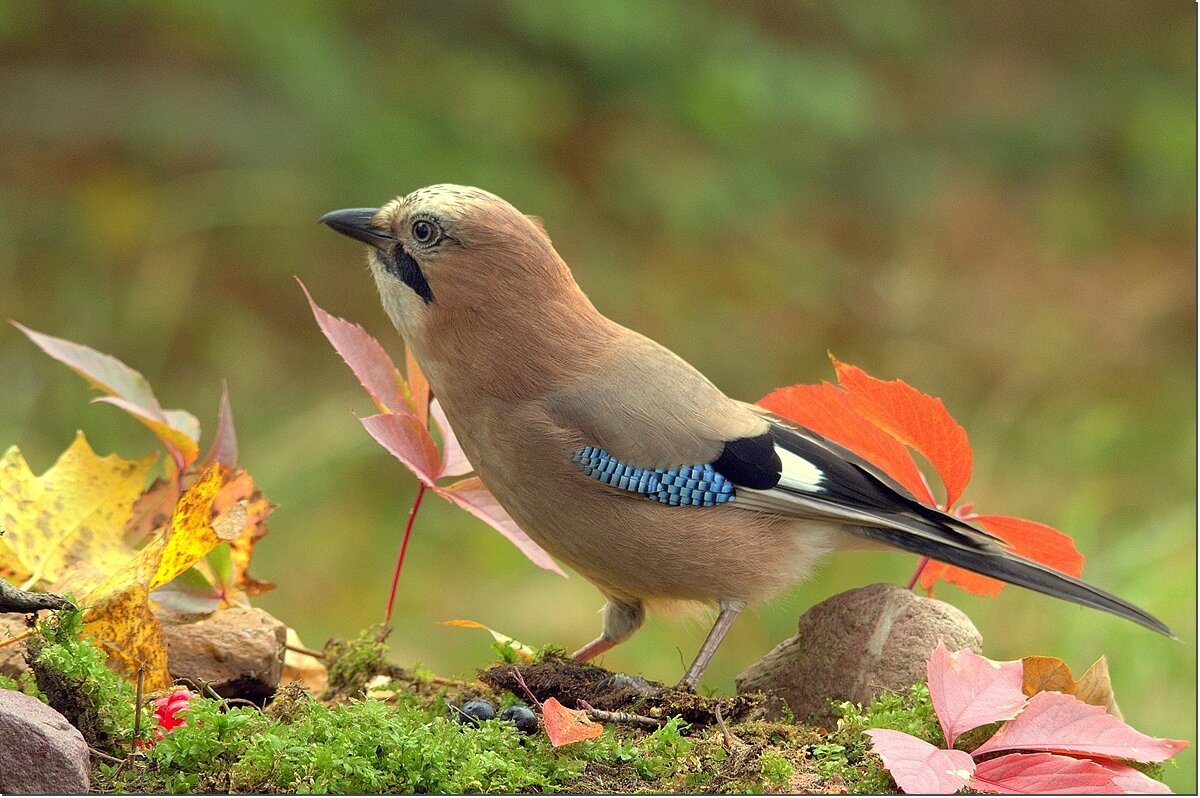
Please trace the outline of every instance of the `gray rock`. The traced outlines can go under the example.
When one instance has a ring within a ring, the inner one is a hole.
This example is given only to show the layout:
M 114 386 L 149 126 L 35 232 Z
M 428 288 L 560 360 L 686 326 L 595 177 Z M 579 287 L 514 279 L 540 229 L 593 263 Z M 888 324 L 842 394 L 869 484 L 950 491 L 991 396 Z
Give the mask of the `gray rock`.
M 61 714 L 32 697 L 15 691 L 0 690 L 0 793 L 29 794 L 83 794 L 89 790 L 89 750 L 81 734 Z
M 736 678 L 738 692 L 762 691 L 783 697 L 797 718 L 831 727 L 837 722 L 830 701 L 869 702 L 884 691 L 900 692 L 925 679 L 927 659 L 941 639 L 951 651 L 967 648 L 982 652 L 982 637 L 965 613 L 944 602 L 922 597 L 894 584 L 876 584 L 841 593 L 809 609 L 799 620 L 798 634 L 783 642 Z
M 287 627 L 268 613 L 258 608 L 230 608 L 195 621 L 165 614 L 161 614 L 168 651 L 168 669 L 173 677 L 186 683 L 190 681 L 199 690 L 206 684 L 223 697 L 247 699 L 260 704 L 273 694 L 280 681 L 284 660 Z

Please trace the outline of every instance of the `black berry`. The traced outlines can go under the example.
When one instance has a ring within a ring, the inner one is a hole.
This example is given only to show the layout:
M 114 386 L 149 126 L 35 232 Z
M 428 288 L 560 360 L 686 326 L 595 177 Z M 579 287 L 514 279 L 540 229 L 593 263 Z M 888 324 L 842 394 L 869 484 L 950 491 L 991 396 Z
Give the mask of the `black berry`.
M 455 714 L 456 720 L 460 723 L 468 723 L 477 726 L 483 721 L 495 719 L 496 715 L 495 708 L 489 701 L 482 699 L 472 699 L 459 708 Z
M 519 732 L 526 734 L 536 734 L 539 729 L 537 716 L 527 706 L 518 704 L 509 707 L 503 710 L 500 716 L 501 720 L 513 723 Z

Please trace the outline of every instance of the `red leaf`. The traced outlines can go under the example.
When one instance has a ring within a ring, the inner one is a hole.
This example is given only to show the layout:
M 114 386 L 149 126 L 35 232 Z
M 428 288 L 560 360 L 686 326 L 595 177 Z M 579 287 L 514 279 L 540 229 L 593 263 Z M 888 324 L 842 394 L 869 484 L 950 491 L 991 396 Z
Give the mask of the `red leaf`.
M 400 413 L 410 410 L 409 400 L 406 396 L 407 388 L 399 372 L 390 358 L 378 341 L 360 326 L 329 314 L 317 305 L 302 282 L 296 278 L 305 294 L 319 326 L 327 338 L 354 373 L 382 413 Z
M 971 789 L 1004 794 L 1078 794 L 1165 793 L 1170 792 L 1166 786 L 1127 766 L 1114 764 L 1104 764 L 1088 759 L 1080 759 L 1048 753 L 1011 754 L 979 763 L 970 785 Z
M 472 477 L 455 483 L 446 488 L 434 486 L 434 490 L 441 496 L 465 509 L 490 525 L 508 539 L 534 564 L 567 578 L 565 574 L 549 554 L 530 538 L 507 513 L 478 477 Z
M 1004 726 L 990 739 L 972 753 L 976 756 L 997 751 L 1014 750 L 1047 751 L 1143 762 L 1164 761 L 1187 747 L 1188 743 L 1181 740 L 1152 738 L 1137 731 L 1107 713 L 1104 708 L 1086 704 L 1074 697 L 1055 692 L 1040 692 L 1030 698 L 1026 707 L 1017 718 Z
M 360 419 L 361 423 L 381 445 L 413 471 L 420 480 L 430 487 L 434 487 L 434 483 L 440 475 L 441 461 L 434 442 L 428 431 L 413 414 L 383 413 Z
M 217 426 L 212 445 L 203 462 L 204 465 L 219 462 L 232 468 L 236 467 L 236 463 L 238 455 L 238 447 L 231 406 L 229 401 L 227 385 L 223 385 L 219 408 Z
M 903 443 L 921 453 L 932 465 L 943 481 L 947 494 L 945 506 L 950 508 L 962 494 L 972 474 L 972 453 L 965 430 L 951 417 L 941 400 L 922 393 L 900 380 L 884 381 L 872 377 L 857 367 L 842 363 L 831 355 L 839 381 L 847 390 L 854 409 Z
M 858 413 L 854 408 L 847 392 L 826 382 L 816 385 L 796 385 L 778 389 L 759 400 L 757 404 L 782 417 L 795 422 L 851 450 L 882 470 L 905 487 L 919 500 L 932 505 L 934 501 L 922 479 L 919 470 L 905 446 L 892 436 Z
M 968 784 L 975 769 L 975 764 L 970 754 L 962 751 L 939 749 L 924 741 L 903 732 L 885 729 L 870 729 L 865 732 L 872 738 L 871 751 L 879 756 L 901 790 L 911 794 L 952 794 Z
M 931 654 L 927 667 L 927 678 L 930 695 L 935 711 L 944 732 L 947 748 L 952 747 L 960 734 L 983 725 L 1016 717 L 1027 701 L 1023 689 L 1023 670 L 1021 661 L 996 662 L 978 655 L 966 648 L 951 654 L 941 641 Z
M 1020 518 L 998 515 L 980 515 L 970 519 L 1008 542 L 1016 553 L 1060 571 L 1076 577 L 1082 576 L 1084 557 L 1075 547 L 1073 538 L 1050 526 Z
M 1075 546 L 1072 538 L 1058 530 L 1043 524 L 1009 516 L 981 515 L 970 519 L 1007 542 L 1015 553 L 1077 577 L 1082 574 L 1084 558 Z M 976 595 L 997 595 L 1004 586 L 1004 582 L 940 562 L 930 562 L 922 572 L 919 583 L 927 590 L 931 590 L 937 579 L 948 581 Z
M 590 719 L 584 711 L 569 709 L 560 704 L 556 698 L 550 697 L 542 704 L 543 720 L 545 731 L 552 745 L 556 747 L 583 740 L 599 737 L 603 732 L 603 726 Z
M 73 342 L 34 331 L 14 321 L 12 323 L 49 356 L 63 363 L 81 376 L 93 387 L 108 394 L 95 400 L 112 404 L 128 412 L 148 427 L 172 454 L 178 467 L 183 468 L 195 461 L 198 456 L 199 424 L 193 415 L 181 410 L 163 410 L 143 375 L 112 356 Z

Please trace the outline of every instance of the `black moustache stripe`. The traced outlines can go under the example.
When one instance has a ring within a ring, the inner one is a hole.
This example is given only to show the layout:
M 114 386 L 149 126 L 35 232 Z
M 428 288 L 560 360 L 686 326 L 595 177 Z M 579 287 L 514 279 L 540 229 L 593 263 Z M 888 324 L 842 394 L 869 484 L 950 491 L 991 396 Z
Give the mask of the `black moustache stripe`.
M 405 251 L 401 244 L 397 244 L 394 248 L 388 263 L 388 271 L 408 286 L 427 304 L 432 303 L 434 298 L 432 291 L 417 261 Z

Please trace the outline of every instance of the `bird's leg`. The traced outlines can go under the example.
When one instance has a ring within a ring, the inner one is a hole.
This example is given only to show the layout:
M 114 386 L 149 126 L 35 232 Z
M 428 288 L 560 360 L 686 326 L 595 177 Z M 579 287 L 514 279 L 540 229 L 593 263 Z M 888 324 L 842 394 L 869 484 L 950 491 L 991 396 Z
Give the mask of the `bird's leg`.
M 580 660 L 590 660 L 632 636 L 643 623 L 645 615 L 644 608 L 640 600 L 627 601 L 615 599 L 610 597 L 603 610 L 603 630 L 600 636 L 574 653 L 573 658 Z
M 746 601 L 734 600 L 721 600 L 720 605 L 720 612 L 704 643 L 677 688 L 687 690 L 694 690 L 720 644 L 739 614 L 747 605 Z

